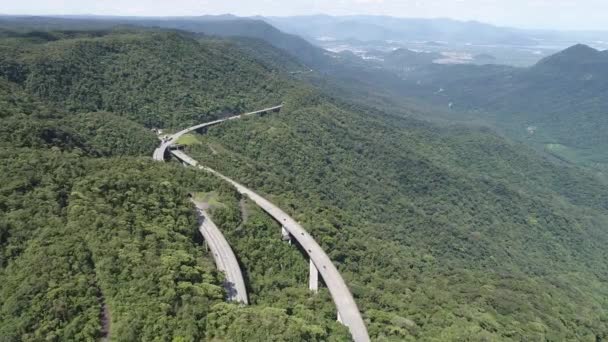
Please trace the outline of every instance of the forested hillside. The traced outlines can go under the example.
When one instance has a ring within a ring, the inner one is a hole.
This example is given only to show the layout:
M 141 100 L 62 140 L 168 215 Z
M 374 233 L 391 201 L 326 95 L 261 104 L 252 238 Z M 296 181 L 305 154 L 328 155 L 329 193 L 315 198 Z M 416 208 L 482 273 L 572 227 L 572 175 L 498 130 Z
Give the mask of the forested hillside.
M 434 65 L 406 76 L 411 84 L 401 86 L 401 94 L 451 108 L 451 114 L 446 116 L 455 119 L 476 119 L 494 125 L 512 137 L 543 148 L 563 160 L 604 170 L 608 168 L 608 139 L 605 132 L 608 128 L 608 54 L 583 45 L 577 45 L 542 60 L 536 65 L 526 69 L 501 66 L 456 66 Z
M 122 25 L 128 26 L 175 29 L 218 37 L 237 37 L 263 40 L 276 48 L 288 52 L 297 60 L 311 67 L 325 71 L 329 71 L 329 65 L 335 64 L 327 51 L 313 45 L 299 36 L 284 33 L 262 20 L 229 16 L 211 16 L 172 18 L 137 18 L 115 17 L 67 18 L 58 17 L 54 18 L 6 17 L 0 16 L 0 28 L 21 32 L 28 35 L 32 29 L 44 31 L 50 28 L 54 30 L 105 30 Z
M 201 244 L 194 209 L 188 200 L 188 192 L 219 193 L 217 201 L 225 202 L 214 214 L 227 229 L 234 221 L 240 227 L 238 207 L 227 206 L 240 200 L 229 187 L 213 177 L 184 169 L 179 165 L 161 165 L 151 161 L 150 155 L 159 141 L 144 124 L 162 124 L 170 128 L 171 122 L 203 121 L 229 113 L 256 108 L 257 104 L 276 103 L 278 88 L 272 89 L 273 79 L 279 77 L 228 42 L 211 40 L 202 43 L 184 34 L 155 32 L 47 32 L 34 34 L 7 34 L 0 44 L 3 51 L 0 80 L 1 128 L 0 128 L 0 174 L 4 177 L 0 191 L 0 336 L 2 341 L 90 341 L 109 336 L 111 340 L 199 341 L 198 340 L 347 340 L 348 329 L 335 322 L 335 310 L 326 290 L 313 297 L 306 289 L 306 265 L 298 251 L 271 238 L 275 225 L 262 213 L 251 213 L 246 225 L 267 235 L 252 240 L 255 243 L 274 241 L 274 248 L 254 257 L 249 265 L 266 273 L 252 273 L 250 277 L 267 277 L 265 287 L 255 290 L 252 306 L 246 308 L 224 302 L 223 276 L 215 270 L 211 257 Z M 265 268 L 274 262 L 276 248 L 284 249 L 281 257 L 301 263 L 287 264 L 272 273 Z M 155 79 L 165 77 L 147 92 L 140 91 Z M 193 86 L 205 84 L 211 92 L 194 92 Z M 114 72 L 131 76 L 120 81 L 113 82 Z M 196 101 L 182 102 L 174 96 L 193 97 Z M 281 91 L 289 90 L 289 81 L 281 80 Z M 223 215 L 222 208 L 237 208 Z M 170 80 L 183 73 L 172 85 Z M 223 77 L 234 72 L 232 80 Z
M 190 137 L 186 151 L 197 159 L 262 193 L 302 223 L 328 252 L 353 292 L 374 341 L 550 341 L 575 340 L 595 342 L 608 339 L 608 268 L 605 264 L 608 220 L 607 185 L 591 173 L 554 164 L 525 147 L 499 137 L 487 129 L 442 127 L 405 118 L 392 112 L 331 97 L 308 84 L 291 78 L 288 71 L 301 63 L 259 41 L 227 41 L 172 31 L 121 29 L 117 31 L 21 33 L 6 32 L 0 40 L 0 113 L 3 124 L 0 133 L 0 280 L 0 336 L 7 340 L 94 340 L 109 335 L 111 340 L 197 341 L 202 340 L 257 341 L 347 341 L 348 330 L 335 321 L 335 309 L 326 288 L 316 295 L 307 291 L 307 262 L 299 250 L 280 241 L 280 226 L 216 177 L 172 163 L 164 164 L 150 161 L 156 138 L 149 127 L 177 129 L 225 115 L 283 102 L 282 112 L 232 121 L 210 129 L 207 135 Z M 215 198 L 211 214 L 235 250 L 244 271 L 252 305 L 243 307 L 225 302 L 222 281 L 199 237 L 195 213 L 187 194 Z
M 199 41 L 182 33 L 152 32 L 143 34 L 128 30 L 105 34 L 81 34 L 69 39 L 59 39 L 61 34 L 49 34 L 49 39 L 28 41 L 7 39 L 1 48 L 2 75 L 21 86 L 29 93 L 49 102 L 63 107 L 69 112 L 107 111 L 122 115 L 149 127 L 174 127 L 236 112 L 280 102 L 284 84 L 278 77 L 228 43 L 216 40 Z
M 521 146 L 506 142 L 490 133 L 466 129 L 440 129 L 413 121 L 377 118 L 336 107 L 313 94 L 307 97 L 291 98 L 280 115 L 231 123 L 214 129 L 190 148 L 192 156 L 270 195 L 273 200 L 289 210 L 317 236 L 335 261 L 352 276 L 350 282 L 369 321 L 372 336 L 391 336 L 396 339 L 447 340 L 485 339 L 502 340 L 548 339 L 553 340 L 592 340 L 597 336 L 606 336 L 606 289 L 604 285 L 608 270 L 604 265 L 607 221 L 605 195 L 607 188 L 590 175 L 585 175 L 574 169 L 561 169 Z

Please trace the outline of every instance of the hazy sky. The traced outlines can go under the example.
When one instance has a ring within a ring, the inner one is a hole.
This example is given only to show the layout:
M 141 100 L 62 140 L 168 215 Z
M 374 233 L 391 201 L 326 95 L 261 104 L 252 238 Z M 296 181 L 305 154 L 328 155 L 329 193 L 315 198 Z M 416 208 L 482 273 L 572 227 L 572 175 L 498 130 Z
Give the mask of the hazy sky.
M 358 14 L 380 14 L 404 17 L 447 17 L 467 20 L 472 19 L 490 23 L 522 27 L 568 29 L 597 29 L 608 30 L 608 0 L 255 0 L 172 0 L 168 1 L 152 0 L 0 0 L 0 14 L 88 14 L 156 16 L 217 14 L 230 13 L 242 16 L 261 15 L 276 16 L 325 13 L 335 15 Z

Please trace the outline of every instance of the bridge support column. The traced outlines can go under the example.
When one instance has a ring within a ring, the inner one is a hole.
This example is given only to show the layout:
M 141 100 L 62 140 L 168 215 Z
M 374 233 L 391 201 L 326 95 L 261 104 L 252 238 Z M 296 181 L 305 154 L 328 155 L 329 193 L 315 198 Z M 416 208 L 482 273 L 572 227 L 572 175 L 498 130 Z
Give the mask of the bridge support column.
M 343 322 L 339 312 L 337 312 L 337 322 L 341 323 L 342 325 L 343 323 Z
M 284 226 L 282 226 L 281 232 L 283 241 L 288 241 L 290 245 L 291 243 L 291 236 L 290 234 Z
M 314 292 L 318 292 L 319 280 L 318 282 L 319 274 L 318 269 L 317 269 L 312 260 L 311 258 L 309 262 L 310 263 L 309 272 L 309 287 L 310 291 Z

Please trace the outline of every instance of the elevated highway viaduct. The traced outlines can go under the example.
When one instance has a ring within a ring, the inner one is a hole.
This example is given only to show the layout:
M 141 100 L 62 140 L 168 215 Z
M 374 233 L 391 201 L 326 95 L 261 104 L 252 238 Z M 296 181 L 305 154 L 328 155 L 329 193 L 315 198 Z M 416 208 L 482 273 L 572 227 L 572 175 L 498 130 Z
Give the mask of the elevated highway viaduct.
M 309 258 L 310 266 L 309 288 L 313 291 L 318 291 L 318 276 L 321 275 L 327 287 L 336 306 L 339 321 L 349 328 L 353 340 L 357 342 L 365 342 L 370 341 L 367 329 L 353 296 L 340 273 L 323 249 L 309 233 L 296 221 L 281 209 L 252 190 L 224 175 L 208 167 L 200 165 L 197 161 L 181 151 L 170 148 L 182 135 L 199 129 L 212 126 L 230 120 L 239 118 L 244 116 L 276 110 L 280 110 L 281 106 L 277 106 L 262 110 L 194 126 L 176 133 L 163 142 L 155 152 L 154 160 L 164 161 L 168 150 L 172 155 L 183 163 L 211 173 L 233 185 L 239 193 L 248 197 L 273 218 L 281 224 L 284 237 L 295 240 L 303 249 Z
M 173 145 L 184 135 L 188 133 L 206 128 L 223 123 L 224 122 L 258 114 L 261 114 L 279 110 L 283 107 L 281 104 L 277 106 L 271 107 L 252 112 L 250 112 L 221 119 L 193 126 L 180 131 L 163 140 L 160 146 L 155 150 L 153 155 L 153 159 L 157 161 L 164 161 L 167 154 L 168 149 Z
M 210 218 L 204 204 L 193 199 L 192 201 L 197 208 L 199 221 L 200 225 L 199 230 L 210 249 L 217 267 L 225 276 L 224 287 L 226 291 L 228 301 L 237 302 L 247 305 L 248 301 L 245 282 L 237 259 L 228 242 L 218 228 Z

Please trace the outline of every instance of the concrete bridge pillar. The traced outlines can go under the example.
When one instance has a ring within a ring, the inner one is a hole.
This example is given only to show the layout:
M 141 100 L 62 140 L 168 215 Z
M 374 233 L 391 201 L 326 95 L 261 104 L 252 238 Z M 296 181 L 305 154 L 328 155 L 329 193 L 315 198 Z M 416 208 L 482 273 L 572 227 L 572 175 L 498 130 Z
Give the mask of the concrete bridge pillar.
M 282 230 L 281 232 L 283 241 L 288 241 L 290 245 L 291 243 L 291 236 L 290 234 L 284 226 L 282 226 Z
M 309 262 L 310 263 L 309 272 L 309 287 L 310 291 L 314 292 L 318 292 L 319 280 L 319 273 L 311 258 Z
M 343 322 L 339 312 L 337 312 L 337 321 L 342 324 L 343 324 Z

